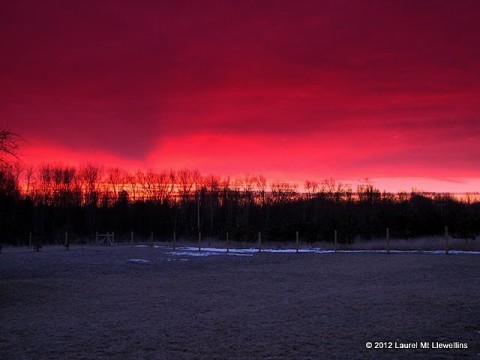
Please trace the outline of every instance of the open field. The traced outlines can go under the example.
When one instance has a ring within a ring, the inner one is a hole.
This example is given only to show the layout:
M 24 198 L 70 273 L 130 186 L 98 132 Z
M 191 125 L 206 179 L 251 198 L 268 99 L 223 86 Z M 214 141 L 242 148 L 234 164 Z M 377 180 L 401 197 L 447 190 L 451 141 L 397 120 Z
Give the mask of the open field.
M 39 253 L 26 248 L 4 248 L 0 257 L 0 354 L 2 359 L 328 359 L 480 358 L 480 254 L 449 255 L 421 253 L 263 253 L 241 252 L 225 253 L 180 249 L 125 246 L 72 248 L 67 252 L 62 247 L 46 246 Z M 366 349 L 367 341 L 385 347 L 424 342 L 430 345 L 431 349 Z M 465 343 L 469 348 L 458 348 Z M 431 348 L 449 346 L 454 348 Z

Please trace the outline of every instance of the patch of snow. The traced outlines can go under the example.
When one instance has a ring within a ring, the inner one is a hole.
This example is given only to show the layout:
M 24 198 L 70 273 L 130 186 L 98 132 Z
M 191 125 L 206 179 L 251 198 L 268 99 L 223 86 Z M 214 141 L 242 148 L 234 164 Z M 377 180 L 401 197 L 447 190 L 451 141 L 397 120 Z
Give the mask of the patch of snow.
M 252 256 L 251 254 L 241 253 L 236 253 L 232 252 L 228 253 L 225 251 L 217 251 L 217 249 L 207 249 L 202 248 L 202 250 L 198 252 L 198 248 L 194 248 L 190 249 L 186 249 L 186 250 L 181 249 L 181 251 L 173 251 L 168 253 L 169 255 L 178 256 L 182 256 L 203 257 L 219 255 L 245 256 Z
M 150 263 L 150 261 L 143 259 L 129 259 L 128 262 L 132 263 L 143 264 Z
M 216 248 L 202 247 L 200 252 L 198 247 L 181 247 L 175 251 L 168 253 L 172 255 L 181 255 L 203 257 L 213 255 L 226 255 L 247 256 L 251 256 L 256 253 L 260 253 L 258 248 L 245 248 L 239 249 L 237 248 L 229 249 L 228 253 L 226 248 Z M 419 254 L 437 254 L 441 255 L 445 254 L 445 250 L 390 250 L 390 253 Z M 336 252 L 334 250 L 330 250 L 318 248 L 313 248 L 309 249 L 299 249 L 298 253 L 331 254 Z M 388 253 L 388 250 L 338 250 L 337 253 Z M 261 253 L 296 253 L 296 249 L 291 248 L 289 249 L 261 249 Z M 455 255 L 459 254 L 480 255 L 480 251 L 449 250 L 449 254 Z
M 204 257 L 214 255 L 250 256 L 260 252 L 258 248 L 230 248 L 227 252 L 226 248 L 201 247 L 200 252 L 198 247 L 194 246 L 182 246 L 184 247 L 179 247 L 174 251 L 169 251 L 168 254 L 176 256 L 180 256 L 182 255 L 196 257 Z M 441 255 L 445 254 L 445 250 L 390 250 L 390 253 L 419 254 L 436 254 Z M 299 253 L 328 254 L 336 253 L 334 252 L 336 251 L 319 248 L 298 249 Z M 388 250 L 338 250 L 337 253 L 388 253 Z M 296 253 L 297 250 L 293 248 L 281 249 L 273 249 L 265 248 L 260 251 L 263 253 Z M 480 255 L 480 251 L 449 250 L 449 254 L 454 255 L 460 255 L 464 254 L 473 255 Z M 171 246 L 160 245 L 156 245 L 153 247 L 158 248 L 171 249 Z M 139 244 L 134 246 L 140 248 L 147 248 L 148 245 Z
M 480 251 L 470 251 L 454 250 L 449 250 L 449 254 L 469 254 L 480 255 Z
M 175 252 L 169 252 L 168 255 L 179 256 L 185 256 L 202 257 L 212 255 L 211 253 L 205 252 L 199 252 L 181 251 Z

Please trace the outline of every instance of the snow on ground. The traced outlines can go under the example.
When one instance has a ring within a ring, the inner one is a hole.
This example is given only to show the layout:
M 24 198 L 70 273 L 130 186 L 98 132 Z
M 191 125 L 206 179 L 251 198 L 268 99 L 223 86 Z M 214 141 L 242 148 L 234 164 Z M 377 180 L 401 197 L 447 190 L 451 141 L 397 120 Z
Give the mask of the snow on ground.
M 192 246 L 186 246 L 184 247 L 178 247 L 172 251 L 168 251 L 168 255 L 178 256 L 204 257 L 217 255 L 238 256 L 252 256 L 257 253 L 297 253 L 332 254 L 336 251 L 319 248 L 299 249 L 289 248 L 285 249 L 263 248 L 260 252 L 258 248 L 232 248 L 228 249 L 224 248 L 202 247 L 200 248 Z M 399 254 L 434 254 L 443 255 L 445 254 L 445 250 L 390 250 L 390 253 Z M 388 253 L 388 250 L 373 250 L 338 250 L 337 253 Z M 447 254 L 454 255 L 459 255 L 463 254 L 474 255 L 480 255 L 480 251 L 449 250 Z M 168 249 L 168 246 L 155 245 L 154 248 Z M 137 248 L 147 248 L 147 245 L 136 245 Z
M 150 263 L 150 261 L 143 259 L 138 259 L 134 258 L 136 259 L 129 259 L 128 262 L 133 263 L 141 264 L 145 264 Z
M 168 252 L 169 255 L 180 256 L 185 256 L 202 257 L 216 255 L 221 255 L 242 256 L 253 256 L 252 254 L 246 253 L 233 253 L 235 252 L 228 253 L 225 251 L 214 251 L 206 250 L 205 252 L 203 248 L 201 251 L 195 250 L 197 251 L 178 251 Z
M 203 256 L 227 254 L 230 255 L 249 255 L 260 252 L 258 248 L 241 248 L 243 249 L 233 248 L 228 250 L 223 248 L 201 248 L 200 251 L 198 247 L 181 247 L 175 252 L 169 252 L 173 255 L 179 255 L 192 254 L 192 256 Z M 435 254 L 445 254 L 445 250 L 390 250 L 390 253 L 403 253 L 412 254 L 416 253 Z M 305 253 L 328 254 L 335 253 L 335 251 L 318 248 L 314 248 L 310 249 L 299 249 L 298 253 Z M 338 250 L 337 253 L 388 253 L 388 250 Z M 270 249 L 266 248 L 261 250 L 262 253 L 296 253 L 298 250 L 292 248 L 286 249 Z M 480 251 L 472 251 L 450 250 L 448 253 L 453 255 L 458 254 L 470 254 L 480 255 Z
M 258 248 L 226 248 L 205 247 L 191 246 L 180 246 L 175 249 L 167 245 L 153 245 L 138 244 L 133 247 L 140 249 L 159 249 L 164 250 L 167 256 L 166 261 L 187 261 L 194 258 L 202 258 L 214 256 L 230 256 L 251 257 L 261 253 L 280 254 L 288 254 L 297 253 L 297 249 L 293 248 L 278 249 L 272 248 L 262 248 L 260 252 Z M 445 255 L 445 250 L 389 250 L 393 254 L 422 254 Z M 315 254 L 334 254 L 335 250 L 318 248 L 305 248 L 298 249 L 298 253 Z M 370 250 L 338 250 L 337 253 L 370 253 L 387 254 L 388 250 Z M 449 250 L 448 255 L 460 255 L 464 254 L 473 255 L 480 255 L 480 251 Z M 139 258 L 131 258 L 126 262 L 138 264 L 150 264 L 152 261 Z

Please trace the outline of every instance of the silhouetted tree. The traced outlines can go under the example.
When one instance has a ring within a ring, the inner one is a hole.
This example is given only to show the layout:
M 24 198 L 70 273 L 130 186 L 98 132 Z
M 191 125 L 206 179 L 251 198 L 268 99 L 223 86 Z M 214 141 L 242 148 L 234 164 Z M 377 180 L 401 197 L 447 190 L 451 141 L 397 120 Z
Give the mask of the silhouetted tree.
M 0 126 L 0 164 L 4 165 L 11 161 L 12 159 L 16 159 L 18 155 L 19 145 L 21 138 L 20 136 L 13 132 L 8 128 L 4 126 Z

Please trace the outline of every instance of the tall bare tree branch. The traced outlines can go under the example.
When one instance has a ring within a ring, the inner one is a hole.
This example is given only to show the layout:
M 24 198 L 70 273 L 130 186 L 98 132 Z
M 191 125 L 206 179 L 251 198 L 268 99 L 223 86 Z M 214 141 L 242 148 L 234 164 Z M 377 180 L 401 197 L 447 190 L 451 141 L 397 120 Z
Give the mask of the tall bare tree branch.
M 3 126 L 0 126 L 0 164 L 6 164 L 10 158 L 18 159 L 18 155 L 19 143 L 22 139 L 20 136 L 13 132 L 9 129 Z

